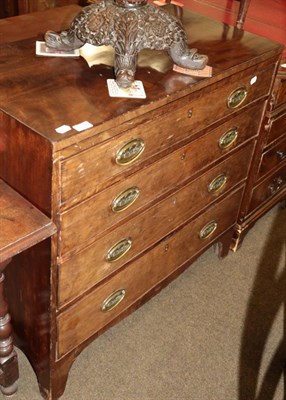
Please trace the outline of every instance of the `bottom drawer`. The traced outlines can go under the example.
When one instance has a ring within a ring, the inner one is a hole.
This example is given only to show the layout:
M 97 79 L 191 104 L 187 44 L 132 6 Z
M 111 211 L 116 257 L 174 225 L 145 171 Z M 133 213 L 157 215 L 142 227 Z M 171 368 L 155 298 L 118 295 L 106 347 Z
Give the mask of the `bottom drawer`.
M 266 179 L 261 182 L 254 190 L 253 192 L 249 210 L 249 214 L 250 213 L 267 201 L 276 195 L 278 195 L 282 190 L 286 188 L 286 165 L 284 162 L 284 165 L 274 173 Z
M 238 209 L 243 191 L 239 189 L 215 205 L 211 207 L 202 215 L 188 224 L 171 236 L 169 236 L 147 253 L 129 265 L 114 276 L 108 281 L 81 299 L 58 316 L 58 353 L 61 357 L 100 330 L 127 309 L 181 265 L 201 250 L 209 246 L 221 234 L 232 227 L 236 221 Z

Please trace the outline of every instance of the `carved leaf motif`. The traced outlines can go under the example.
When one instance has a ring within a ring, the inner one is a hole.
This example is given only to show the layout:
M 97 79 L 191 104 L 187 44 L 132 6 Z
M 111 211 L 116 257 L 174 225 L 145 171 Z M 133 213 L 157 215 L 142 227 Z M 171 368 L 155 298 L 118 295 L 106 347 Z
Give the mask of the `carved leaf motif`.
M 88 22 L 87 26 L 91 31 L 95 32 L 101 29 L 106 25 L 106 21 L 104 17 L 101 13 L 97 13 L 99 14 L 92 15 L 89 22 Z
M 160 37 L 164 37 L 164 36 L 166 32 L 165 23 L 164 25 L 162 21 L 158 21 L 157 23 L 154 22 L 151 26 L 151 28 L 154 34 Z

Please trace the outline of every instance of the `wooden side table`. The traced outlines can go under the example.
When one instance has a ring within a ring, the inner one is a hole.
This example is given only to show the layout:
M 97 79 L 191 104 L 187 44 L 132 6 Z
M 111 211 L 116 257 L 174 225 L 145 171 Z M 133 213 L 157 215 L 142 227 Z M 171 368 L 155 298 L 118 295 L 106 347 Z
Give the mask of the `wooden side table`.
M 10 316 L 8 312 L 8 305 L 5 299 L 3 291 L 4 277 L 4 271 L 15 255 L 31 247 L 41 241 L 51 236 L 57 230 L 52 221 L 16 192 L 2 180 L 0 180 L 0 388 L 3 394 L 7 395 L 11 395 L 17 391 L 17 381 L 19 376 L 17 355 L 14 350 L 12 334 L 12 325 L 10 321 Z

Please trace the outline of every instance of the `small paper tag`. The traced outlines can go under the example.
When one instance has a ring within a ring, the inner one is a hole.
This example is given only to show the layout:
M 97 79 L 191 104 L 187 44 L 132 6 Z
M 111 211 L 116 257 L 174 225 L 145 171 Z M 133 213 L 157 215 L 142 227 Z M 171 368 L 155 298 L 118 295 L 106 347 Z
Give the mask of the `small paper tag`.
M 184 5 L 183 3 L 175 0 L 168 1 L 164 0 L 154 0 L 153 3 L 158 6 L 163 6 L 171 3 L 171 4 L 181 7 L 185 6 Z
M 198 70 L 196 70 L 184 68 L 174 64 L 173 69 L 176 73 L 177 72 L 188 75 L 199 77 L 211 77 L 212 75 L 212 67 L 210 66 L 206 66 L 205 68 Z
M 63 125 L 55 129 L 57 133 L 62 134 L 63 134 L 71 130 L 72 128 L 70 126 L 66 125 Z
M 131 87 L 127 88 L 123 88 L 119 87 L 114 79 L 107 79 L 107 84 L 110 98 L 111 97 L 132 98 L 146 98 L 146 95 L 142 81 L 137 80 L 132 83 Z
M 93 125 L 87 121 L 85 121 L 83 122 L 72 126 L 72 128 L 79 132 L 81 132 L 82 131 L 90 128 L 94 126 Z
M 80 53 L 78 49 L 67 51 L 58 50 L 53 48 L 49 48 L 44 41 L 36 41 L 36 55 L 42 56 L 57 57 L 71 57 L 75 58 L 80 57 Z
M 154 3 L 154 4 L 160 7 L 161 6 L 163 6 L 167 4 L 163 1 L 156 0 L 152 2 Z

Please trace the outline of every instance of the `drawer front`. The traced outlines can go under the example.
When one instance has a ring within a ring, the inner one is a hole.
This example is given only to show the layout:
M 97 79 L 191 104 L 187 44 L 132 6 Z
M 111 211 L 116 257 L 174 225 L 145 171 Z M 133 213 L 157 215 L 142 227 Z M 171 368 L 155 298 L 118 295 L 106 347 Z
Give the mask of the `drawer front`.
M 143 242 L 145 243 L 155 236 L 169 233 L 160 231 L 164 228 L 173 229 L 176 224 L 180 224 L 186 218 L 191 217 L 193 213 L 198 211 L 207 205 L 220 194 L 229 189 L 246 177 L 254 143 L 252 143 L 246 147 L 242 149 L 223 162 L 183 188 L 168 197 L 142 213 L 136 213 L 135 216 L 105 236 L 106 240 L 111 241 L 110 246 L 120 240 L 127 235 L 138 236 L 147 236 Z M 85 229 L 79 230 L 77 224 L 61 231 L 60 254 L 62 256 L 70 252 L 84 247 L 89 243 L 94 240 L 97 234 L 93 221 L 85 219 Z M 227 183 L 220 190 L 215 193 L 209 193 L 207 189 L 212 180 L 222 174 L 227 175 Z M 150 232 L 149 221 L 152 221 L 158 228 Z M 142 224 L 145 228 L 142 234 Z M 190 198 L 192 198 L 192 204 L 190 204 Z M 164 219 L 164 224 L 161 223 Z
M 83 298 L 58 316 L 58 352 L 60 357 L 70 351 L 98 331 L 131 306 L 144 295 L 186 261 L 214 241 L 221 234 L 233 226 L 237 217 L 237 211 L 241 196 L 241 189 L 216 205 L 187 225 L 175 234 L 161 242 L 154 248 L 114 276 L 107 282 Z M 209 237 L 203 238 L 206 227 L 213 225 L 216 229 L 209 229 Z
M 223 124 L 218 128 L 192 142 L 181 149 L 172 153 L 156 163 L 128 177 L 124 181 L 114 185 L 76 206 L 62 213 L 60 217 L 62 232 L 70 231 L 72 236 L 77 232 L 83 232 L 83 239 L 80 239 L 77 233 L 77 241 L 85 241 L 125 219 L 156 199 L 163 194 L 175 188 L 196 173 L 233 150 L 238 146 L 257 132 L 261 110 L 261 106 L 257 106 Z M 92 221 L 92 224 L 87 224 L 87 221 Z
M 59 306 L 73 299 L 116 270 L 181 225 L 202 209 L 216 200 L 221 195 L 246 177 L 249 161 L 253 146 L 251 143 L 244 149 L 233 155 L 230 159 L 226 160 L 199 178 L 146 211 L 130 220 L 98 240 L 85 249 L 64 262 L 59 267 Z M 78 237 L 75 233 L 69 236 L 76 241 Z
M 275 106 L 276 108 L 281 106 L 282 104 L 286 103 L 286 68 L 280 67 L 280 69 L 276 78 L 274 88 L 274 98 Z
M 273 169 L 278 167 L 279 165 L 280 164 L 286 161 L 286 136 L 285 134 L 285 138 L 274 146 L 268 150 L 263 154 L 259 171 L 258 177 L 260 178 L 264 175 L 268 173 Z
M 174 103 L 174 107 L 172 111 L 158 118 L 149 119 L 147 114 L 145 123 L 130 130 L 119 137 L 87 150 L 61 162 L 61 203 L 75 202 L 87 197 L 92 193 L 95 193 L 129 173 L 128 171 L 137 166 L 137 168 L 148 159 L 169 148 L 180 141 L 184 140 L 221 119 L 230 115 L 243 107 L 268 93 L 273 71 L 272 65 L 267 70 L 254 73 L 244 72 L 244 74 L 236 75 L 222 84 L 218 89 L 204 93 L 200 97 L 188 96 L 182 101 Z M 178 108 L 178 104 L 186 104 Z
M 286 189 L 286 164 L 284 163 L 282 167 L 277 171 L 258 185 L 254 190 L 252 195 L 252 199 L 250 205 L 249 212 L 253 211 L 267 201 L 268 201 L 275 196 L 279 194 Z
M 267 143 L 268 144 L 282 136 L 286 135 L 286 113 L 282 114 L 281 116 L 281 114 L 277 117 L 272 119 L 270 123 L 268 128 L 269 130 L 268 134 Z

